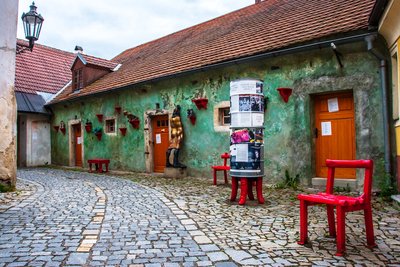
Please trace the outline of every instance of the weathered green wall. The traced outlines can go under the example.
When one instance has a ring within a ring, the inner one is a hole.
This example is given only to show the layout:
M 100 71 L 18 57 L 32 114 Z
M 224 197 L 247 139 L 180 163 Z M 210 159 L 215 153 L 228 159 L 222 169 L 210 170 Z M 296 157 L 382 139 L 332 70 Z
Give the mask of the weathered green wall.
M 84 133 L 85 159 L 96 157 L 111 158 L 111 169 L 145 171 L 144 116 L 145 110 L 155 110 L 155 103 L 161 103 L 161 108 L 172 110 L 176 104 L 181 105 L 185 139 L 180 157 L 180 161 L 188 166 L 188 173 L 192 175 L 210 177 L 210 166 L 220 162 L 219 154 L 229 150 L 229 132 L 214 132 L 213 111 L 214 105 L 220 102 L 229 100 L 229 81 L 236 79 L 250 77 L 264 80 L 265 96 L 270 99 L 265 114 L 265 170 L 268 180 L 275 181 L 283 176 L 286 169 L 293 175 L 299 174 L 307 181 L 314 176 L 314 148 L 312 136 L 313 112 L 312 94 L 333 91 L 352 90 L 355 97 L 357 158 L 380 158 L 383 152 L 382 121 L 382 112 L 378 61 L 364 50 L 363 44 L 341 47 L 344 68 L 340 68 L 331 49 L 324 49 L 273 58 L 247 64 L 235 65 L 222 69 L 217 69 L 145 85 L 98 96 L 86 97 L 73 102 L 63 103 L 52 106 L 54 112 L 53 125 L 58 125 L 61 120 L 68 121 L 77 118 L 85 122 L 87 118 L 92 121 L 93 127 L 101 126 L 96 117 L 97 112 L 109 117 L 115 114 L 114 108 L 116 104 L 140 117 L 141 123 L 139 130 L 133 129 L 122 115 L 118 116 L 118 124 L 123 123 L 128 127 L 127 135 L 123 138 L 118 131 L 117 137 L 104 134 L 100 143 L 93 134 Z M 68 132 L 65 136 L 52 131 L 52 162 L 56 164 L 68 165 L 69 161 Z M 209 99 L 208 110 L 198 110 L 191 101 L 195 97 L 203 94 Z M 294 89 L 288 103 L 284 103 L 276 90 L 279 87 L 290 87 Z M 193 107 L 197 116 L 196 125 L 192 126 L 186 116 L 186 111 Z

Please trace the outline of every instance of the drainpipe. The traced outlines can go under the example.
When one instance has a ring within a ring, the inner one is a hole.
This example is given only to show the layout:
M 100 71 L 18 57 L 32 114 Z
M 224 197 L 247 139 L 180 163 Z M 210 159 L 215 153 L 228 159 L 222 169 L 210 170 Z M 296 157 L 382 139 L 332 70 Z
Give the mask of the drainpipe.
M 387 61 L 386 57 L 373 46 L 373 42 L 377 36 L 375 35 L 365 36 L 365 40 L 367 43 L 368 51 L 374 55 L 380 62 L 380 67 L 381 85 L 383 104 L 382 106 L 383 110 L 384 135 L 384 148 L 385 172 L 389 174 L 391 173 L 391 150 L 389 130 L 389 121 L 388 106 L 387 95 L 388 89 L 387 68 Z

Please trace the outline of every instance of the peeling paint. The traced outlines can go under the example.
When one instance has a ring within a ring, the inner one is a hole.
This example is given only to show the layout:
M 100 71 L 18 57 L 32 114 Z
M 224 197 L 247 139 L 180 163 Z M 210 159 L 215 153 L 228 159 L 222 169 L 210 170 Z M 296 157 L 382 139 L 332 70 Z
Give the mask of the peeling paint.
M 349 90 L 353 91 L 355 102 L 355 111 L 357 158 L 380 158 L 383 153 L 382 133 L 378 125 L 382 124 L 380 86 L 377 61 L 359 47 L 349 45 L 343 50 L 344 60 L 344 69 L 339 68 L 331 50 L 325 49 L 268 59 L 254 63 L 230 66 L 222 69 L 198 73 L 175 79 L 153 83 L 148 86 L 134 87 L 105 95 L 88 98 L 69 103 L 67 110 L 61 103 L 53 106 L 54 114 L 53 125 L 57 125 L 61 120 L 68 121 L 76 117 L 82 121 L 91 120 L 94 127 L 104 126 L 97 121 L 95 113 L 101 113 L 107 116 L 115 115 L 114 106 L 117 104 L 139 117 L 141 121 L 140 129 L 136 130 L 129 125 L 123 115 L 117 115 L 117 128 L 121 123 L 129 126 L 125 138 L 118 133 L 116 137 L 104 135 L 100 143 L 93 134 L 84 133 L 85 159 L 96 157 L 111 158 L 111 169 L 119 169 L 145 172 L 146 164 L 145 125 L 150 125 L 144 115 L 147 110 L 154 110 L 156 103 L 161 103 L 161 108 L 171 112 L 177 103 L 182 106 L 182 119 L 185 135 L 179 161 L 188 166 L 188 175 L 211 177 L 210 166 L 221 163 L 220 154 L 229 151 L 229 133 L 214 131 L 213 110 L 215 105 L 222 101 L 229 101 L 229 82 L 234 79 L 250 77 L 264 80 L 265 94 L 269 101 L 265 115 L 265 134 L 264 165 L 268 182 L 273 182 L 282 178 L 286 169 L 293 175 L 300 174 L 305 184 L 314 176 L 314 147 L 312 139 L 313 117 L 312 94 Z M 64 165 L 68 163 L 68 136 L 52 131 L 53 162 Z M 276 90 L 279 87 L 291 87 L 294 91 L 288 103 L 284 103 Z M 198 110 L 190 100 L 200 96 L 209 98 L 207 110 Z M 186 109 L 195 109 L 197 118 L 196 125 L 192 125 L 186 115 Z M 84 107 L 77 102 L 85 102 Z

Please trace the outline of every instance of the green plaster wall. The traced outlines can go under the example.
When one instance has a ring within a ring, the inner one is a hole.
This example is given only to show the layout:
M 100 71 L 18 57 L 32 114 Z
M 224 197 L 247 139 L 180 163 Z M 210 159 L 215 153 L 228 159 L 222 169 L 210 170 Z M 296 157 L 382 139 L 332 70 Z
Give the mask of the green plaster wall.
M 379 68 L 378 61 L 360 45 L 341 46 L 344 68 L 340 68 L 331 49 L 324 49 L 267 59 L 251 63 L 231 66 L 144 85 L 97 96 L 82 98 L 76 101 L 53 105 L 53 125 L 58 125 L 61 120 L 67 122 L 76 118 L 85 122 L 87 118 L 92 121 L 93 127 L 101 126 L 96 117 L 96 113 L 101 113 L 105 116 L 115 116 L 114 106 L 118 104 L 141 119 L 140 129 L 136 130 L 131 127 L 123 115 L 117 116 L 118 125 L 124 123 L 128 128 L 127 136 L 123 137 L 119 133 L 115 136 L 104 135 L 100 143 L 93 134 L 84 134 L 84 160 L 95 157 L 111 158 L 111 169 L 145 171 L 144 114 L 147 110 L 155 110 L 155 103 L 160 103 L 162 109 L 172 111 L 176 104 L 181 105 L 184 131 L 185 136 L 180 161 L 188 166 L 188 175 L 211 177 L 210 166 L 221 163 L 220 154 L 229 150 L 229 132 L 214 132 L 213 112 L 214 106 L 220 102 L 229 100 L 229 84 L 231 80 L 249 77 L 264 80 L 265 95 L 269 100 L 265 114 L 265 172 L 268 180 L 276 181 L 283 177 L 286 169 L 293 175 L 300 174 L 307 184 L 314 175 L 314 147 L 312 135 L 313 121 L 313 106 L 312 95 L 325 92 L 352 90 L 355 101 L 357 158 L 381 158 L 383 153 L 382 113 Z M 68 131 L 64 136 L 52 130 L 52 162 L 56 164 L 69 165 Z M 206 96 L 209 100 L 207 110 L 198 110 L 191 101 L 195 96 Z M 276 90 L 279 87 L 290 87 L 294 89 L 288 103 L 284 103 Z M 188 108 L 194 108 L 197 118 L 196 125 L 192 125 L 185 115 Z

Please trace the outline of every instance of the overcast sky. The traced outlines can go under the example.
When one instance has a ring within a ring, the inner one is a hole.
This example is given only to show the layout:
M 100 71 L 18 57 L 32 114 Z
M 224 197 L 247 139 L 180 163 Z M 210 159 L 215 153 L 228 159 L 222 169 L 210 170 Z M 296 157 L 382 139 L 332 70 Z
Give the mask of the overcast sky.
M 76 44 L 83 47 L 85 53 L 104 58 L 110 59 L 127 49 L 216 17 L 255 3 L 254 0 L 35 0 L 37 10 L 45 19 L 38 43 L 72 52 Z M 19 0 L 18 38 L 25 39 L 20 18 L 23 12 L 28 12 L 32 0 Z

